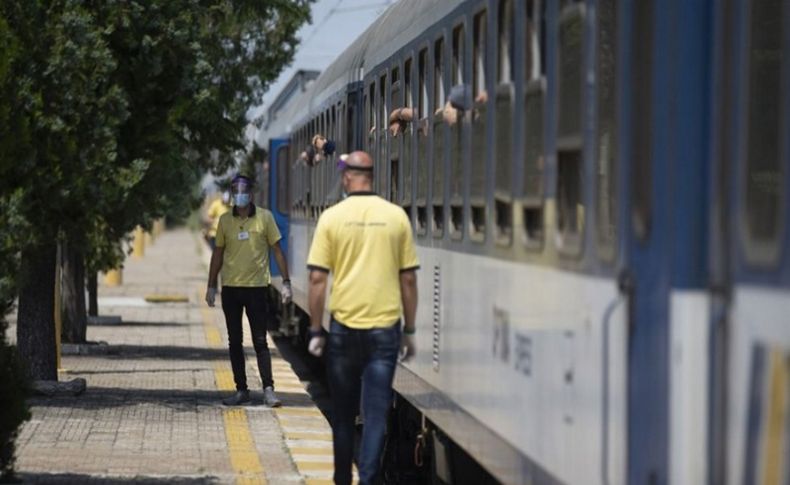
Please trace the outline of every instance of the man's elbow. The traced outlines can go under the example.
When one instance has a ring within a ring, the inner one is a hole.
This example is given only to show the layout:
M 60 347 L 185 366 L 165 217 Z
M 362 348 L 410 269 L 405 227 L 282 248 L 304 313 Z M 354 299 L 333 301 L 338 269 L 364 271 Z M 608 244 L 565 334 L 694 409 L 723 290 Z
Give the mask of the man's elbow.
M 400 274 L 401 285 L 408 288 L 416 288 L 417 282 L 417 277 L 415 271 L 405 271 Z
M 326 273 L 316 270 L 311 270 L 309 276 L 309 282 L 311 286 L 320 286 L 325 284 L 327 279 Z

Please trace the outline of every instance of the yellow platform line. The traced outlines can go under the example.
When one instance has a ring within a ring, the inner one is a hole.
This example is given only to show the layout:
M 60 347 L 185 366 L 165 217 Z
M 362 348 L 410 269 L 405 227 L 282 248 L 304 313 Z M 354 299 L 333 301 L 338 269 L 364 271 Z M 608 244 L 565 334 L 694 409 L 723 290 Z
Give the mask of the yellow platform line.
M 767 429 L 764 440 L 764 458 L 761 484 L 766 485 L 779 485 L 785 482 L 782 478 L 783 464 L 783 456 L 786 456 L 787 450 L 784 441 L 788 406 L 787 399 L 788 366 L 785 361 L 786 357 L 781 351 L 775 349 L 771 353 L 771 370 L 769 387 L 770 395 L 766 419 Z
M 266 484 L 263 467 L 258 454 L 250 429 L 246 412 L 242 407 L 223 410 L 223 421 L 231 466 L 236 475 L 236 483 L 240 485 Z M 201 310 L 204 326 L 206 342 L 209 347 L 218 348 L 222 347 L 222 340 L 219 331 L 216 326 L 213 311 L 205 306 Z M 214 366 L 215 382 L 218 390 L 227 391 L 235 390 L 235 385 L 231 371 L 226 362 L 215 362 Z
M 250 431 L 246 412 L 243 408 L 226 409 L 223 414 L 226 435 L 232 467 L 236 473 L 236 483 L 266 483 L 263 475 L 264 471 Z

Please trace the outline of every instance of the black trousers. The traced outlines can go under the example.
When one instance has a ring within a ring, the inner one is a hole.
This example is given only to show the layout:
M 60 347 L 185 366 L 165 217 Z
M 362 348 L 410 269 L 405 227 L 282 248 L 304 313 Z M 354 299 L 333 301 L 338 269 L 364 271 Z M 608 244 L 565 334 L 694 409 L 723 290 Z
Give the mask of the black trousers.
M 237 390 L 247 390 L 245 359 L 243 345 L 242 313 L 245 309 L 249 321 L 253 344 L 263 387 L 273 386 L 271 357 L 266 338 L 266 321 L 268 317 L 266 287 L 235 287 L 223 286 L 221 294 L 222 306 L 226 321 L 229 343 L 229 352 L 235 383 Z

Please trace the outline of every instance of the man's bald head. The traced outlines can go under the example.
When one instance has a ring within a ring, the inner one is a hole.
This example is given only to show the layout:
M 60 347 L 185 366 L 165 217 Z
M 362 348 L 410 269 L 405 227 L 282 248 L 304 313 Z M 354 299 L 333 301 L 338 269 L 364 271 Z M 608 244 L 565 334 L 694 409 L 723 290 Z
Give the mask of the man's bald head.
M 345 190 L 349 193 L 357 191 L 370 191 L 372 187 L 373 173 L 373 161 L 369 154 L 363 151 L 354 151 L 348 155 L 345 161 L 343 183 Z
M 346 168 L 351 169 L 358 168 L 364 171 L 368 171 L 372 170 L 373 165 L 373 161 L 369 154 L 363 151 L 354 151 L 348 155 L 346 162 Z

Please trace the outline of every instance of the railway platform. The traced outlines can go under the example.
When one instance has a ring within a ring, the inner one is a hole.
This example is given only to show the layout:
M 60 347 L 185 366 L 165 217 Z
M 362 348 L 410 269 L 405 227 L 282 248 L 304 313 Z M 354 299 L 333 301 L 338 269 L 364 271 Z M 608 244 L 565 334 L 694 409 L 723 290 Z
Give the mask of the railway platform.
M 82 377 L 87 381 L 87 391 L 78 397 L 36 397 L 30 401 L 32 418 L 22 426 L 17 442 L 16 470 L 25 483 L 208 483 L 331 484 L 332 471 L 331 428 L 304 388 L 308 383 L 300 381 L 270 339 L 276 390 L 284 405 L 274 410 L 262 405 L 262 394 L 246 321 L 245 340 L 252 404 L 240 407 L 224 407 L 220 400 L 234 391 L 223 316 L 220 307 L 210 308 L 203 302 L 208 261 L 204 243 L 187 229 L 165 231 L 141 258 L 128 258 L 123 269 L 123 284 L 114 288 L 99 282 L 99 315 L 114 317 L 88 327 L 88 341 L 100 342 L 77 354 L 62 355 L 60 380 Z M 144 298 L 151 295 L 185 295 L 187 301 L 151 303 Z M 9 331 L 13 341 L 16 333 L 13 325 Z

